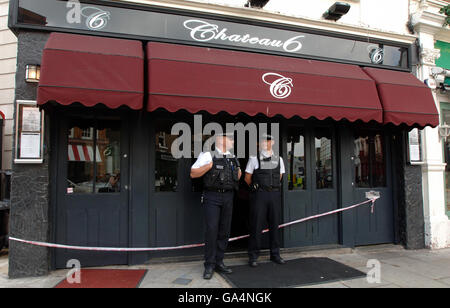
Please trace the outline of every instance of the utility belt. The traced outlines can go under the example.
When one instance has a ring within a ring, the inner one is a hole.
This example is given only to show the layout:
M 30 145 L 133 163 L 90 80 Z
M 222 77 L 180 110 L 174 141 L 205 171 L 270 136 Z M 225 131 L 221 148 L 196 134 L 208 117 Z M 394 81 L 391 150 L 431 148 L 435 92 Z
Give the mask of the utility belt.
M 281 187 L 265 186 L 261 186 L 258 184 L 252 184 L 250 187 L 251 192 L 279 192 L 281 191 Z

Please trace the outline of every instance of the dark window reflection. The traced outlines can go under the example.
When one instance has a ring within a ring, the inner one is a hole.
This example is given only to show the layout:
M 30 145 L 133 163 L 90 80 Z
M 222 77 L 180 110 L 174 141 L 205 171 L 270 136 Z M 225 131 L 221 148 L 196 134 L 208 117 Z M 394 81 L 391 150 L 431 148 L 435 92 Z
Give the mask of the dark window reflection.
M 386 170 L 385 172 L 386 166 L 385 161 L 384 140 L 383 136 L 377 133 L 374 137 L 374 157 L 373 180 L 373 187 L 381 187 L 386 186 Z
M 160 192 L 173 192 L 177 191 L 178 181 L 178 168 L 179 160 L 173 157 L 171 150 L 172 144 L 179 136 L 177 135 L 171 135 L 172 125 L 176 123 L 174 121 L 161 119 L 156 121 L 155 126 L 156 135 L 155 138 L 155 191 Z
M 316 188 L 320 189 L 333 188 L 333 168 L 332 145 L 332 134 L 331 129 L 327 128 L 321 128 L 315 130 L 315 145 L 316 167 Z
M 107 193 L 120 192 L 120 161 L 121 157 L 120 138 L 120 122 L 116 121 L 108 121 L 101 124 L 95 120 L 90 123 L 76 120 L 72 120 L 68 133 L 68 155 L 67 194 L 88 193 Z
M 303 129 L 299 128 L 291 128 L 289 133 L 287 147 L 287 151 L 288 163 L 287 161 L 288 180 L 289 184 L 288 185 L 289 190 L 302 190 L 306 189 L 306 173 L 305 150 L 305 141 L 304 136 Z
M 358 187 L 370 187 L 370 177 L 369 179 L 370 171 L 370 167 L 369 156 L 370 158 L 369 149 L 369 136 L 356 136 L 354 143 L 354 150 L 355 154 L 354 158 L 355 172 L 355 185 Z
M 384 135 L 381 133 L 366 131 L 359 131 L 354 140 L 354 176 L 355 186 L 360 188 L 381 187 L 386 186 L 386 173 L 385 150 L 385 146 Z

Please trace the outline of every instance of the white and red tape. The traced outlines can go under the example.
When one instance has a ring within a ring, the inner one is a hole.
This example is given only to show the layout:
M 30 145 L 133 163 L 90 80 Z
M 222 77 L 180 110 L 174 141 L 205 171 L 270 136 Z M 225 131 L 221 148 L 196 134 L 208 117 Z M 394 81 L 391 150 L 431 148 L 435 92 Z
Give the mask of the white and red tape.
M 103 247 L 94 247 L 74 246 L 57 244 L 35 241 L 26 240 L 20 239 L 13 237 L 9 237 L 9 241 L 13 241 L 42 247 L 74 250 L 87 251 L 121 252 L 141 252 L 162 251 L 177 250 L 193 248 L 197 247 L 201 247 L 205 245 L 204 243 L 170 247 L 139 248 L 125 248 Z M 368 200 L 351 206 L 335 210 L 321 214 L 315 215 L 280 225 L 279 228 L 283 228 L 304 222 L 322 217 L 331 215 L 353 209 L 363 205 L 371 203 L 371 211 L 373 214 L 375 202 L 380 196 L 374 196 Z M 251 235 L 245 235 L 232 238 L 228 241 L 236 241 L 242 239 L 247 238 Z M 266 233 L 270 231 L 267 229 L 261 233 Z

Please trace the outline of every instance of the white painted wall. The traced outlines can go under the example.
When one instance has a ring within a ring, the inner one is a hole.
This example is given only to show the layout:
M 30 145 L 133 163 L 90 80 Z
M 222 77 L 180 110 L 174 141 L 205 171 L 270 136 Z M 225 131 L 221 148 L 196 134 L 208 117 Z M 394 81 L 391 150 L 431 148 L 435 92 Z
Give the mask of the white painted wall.
M 3 134 L 3 154 L 2 169 L 6 170 L 10 170 L 12 166 L 12 143 L 13 115 L 15 80 L 17 49 L 17 39 L 13 33 L 7 28 L 8 18 L 8 14 L 9 0 L 0 0 L 0 110 L 6 115 L 6 121 L 4 121 Z
M 351 10 L 336 23 L 340 23 L 359 26 L 367 26 L 371 28 L 392 32 L 401 33 L 408 33 L 406 26 L 408 19 L 408 15 L 409 0 L 348 0 L 339 2 L 345 2 L 351 5 Z M 333 0 L 271 0 L 262 10 L 274 13 L 279 13 L 284 15 L 315 19 L 321 19 L 324 12 L 337 1 Z M 185 0 L 189 2 L 197 2 L 215 4 L 236 7 L 244 7 L 248 0 Z

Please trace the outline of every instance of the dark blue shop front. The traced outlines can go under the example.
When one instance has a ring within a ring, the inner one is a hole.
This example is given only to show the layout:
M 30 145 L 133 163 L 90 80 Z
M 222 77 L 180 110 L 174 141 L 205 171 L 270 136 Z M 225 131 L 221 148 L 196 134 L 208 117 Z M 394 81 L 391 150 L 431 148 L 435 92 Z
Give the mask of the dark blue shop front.
M 86 23 L 69 25 L 57 18 L 64 8 L 59 1 L 47 0 L 37 6 L 33 1 L 19 0 L 12 3 L 13 21 L 10 27 L 19 30 L 19 67 L 37 59 L 41 67 L 41 80 L 38 86 L 18 85 L 17 94 L 38 93 L 34 98 L 45 114 L 46 140 L 45 164 L 37 167 L 15 166 L 17 174 L 37 174 L 35 168 L 48 175 L 48 190 L 41 193 L 48 197 L 48 233 L 37 239 L 13 223 L 13 235 L 60 244 L 96 247 L 169 247 L 202 243 L 205 237 L 201 203 L 202 185 L 188 176 L 196 156 L 176 158 L 171 147 L 180 136 L 173 131 L 175 124 L 183 123 L 194 132 L 198 130 L 195 119 L 201 117 L 203 126 L 215 122 L 225 128 L 227 123 L 258 126 L 275 124 L 279 126 L 279 148 L 286 165 L 286 172 L 282 184 L 282 219 L 287 222 L 342 208 L 365 201 L 367 192 L 376 191 L 381 195 L 372 214 L 370 204 L 348 211 L 284 228 L 282 232 L 283 249 L 346 247 L 387 243 L 407 243 L 407 204 L 413 197 L 408 192 L 421 190 L 421 182 L 411 180 L 412 172 L 420 178 L 420 171 L 407 163 L 407 133 L 414 127 L 437 126 L 439 118 L 429 89 L 411 74 L 410 47 L 392 42 L 369 42 L 384 50 L 385 61 L 371 59 L 366 38 L 341 36 L 312 30 L 277 27 L 267 24 L 202 15 L 186 16 L 177 11 L 161 11 L 146 7 L 91 5 L 110 16 L 101 29 L 89 29 Z M 77 259 L 85 266 L 144 263 L 154 258 L 201 256 L 201 247 L 168 251 L 117 253 L 93 252 L 59 249 L 48 250 L 51 268 L 65 268 L 68 260 Z M 234 200 L 232 237 L 248 234 L 249 189 L 243 180 Z M 169 28 L 147 27 L 137 21 L 132 28 L 120 27 L 125 19 L 136 14 L 154 18 L 141 19 L 164 22 Z M 330 54 L 330 43 L 355 47 L 355 53 Z M 11 250 L 18 260 L 34 249 L 15 242 Z M 229 252 L 244 252 L 247 247 L 246 239 L 231 242 Z M 11 219 L 19 223 L 27 209 L 18 206 Z M 249 157 L 249 151 L 239 161 L 244 167 Z M 248 44 L 254 37 L 259 37 L 259 44 Z M 213 29 L 202 34 L 200 30 L 212 25 Z M 26 48 L 37 46 L 31 55 Z M 245 134 L 247 146 L 251 141 L 249 134 Z M 206 36 L 216 30 L 216 36 Z

